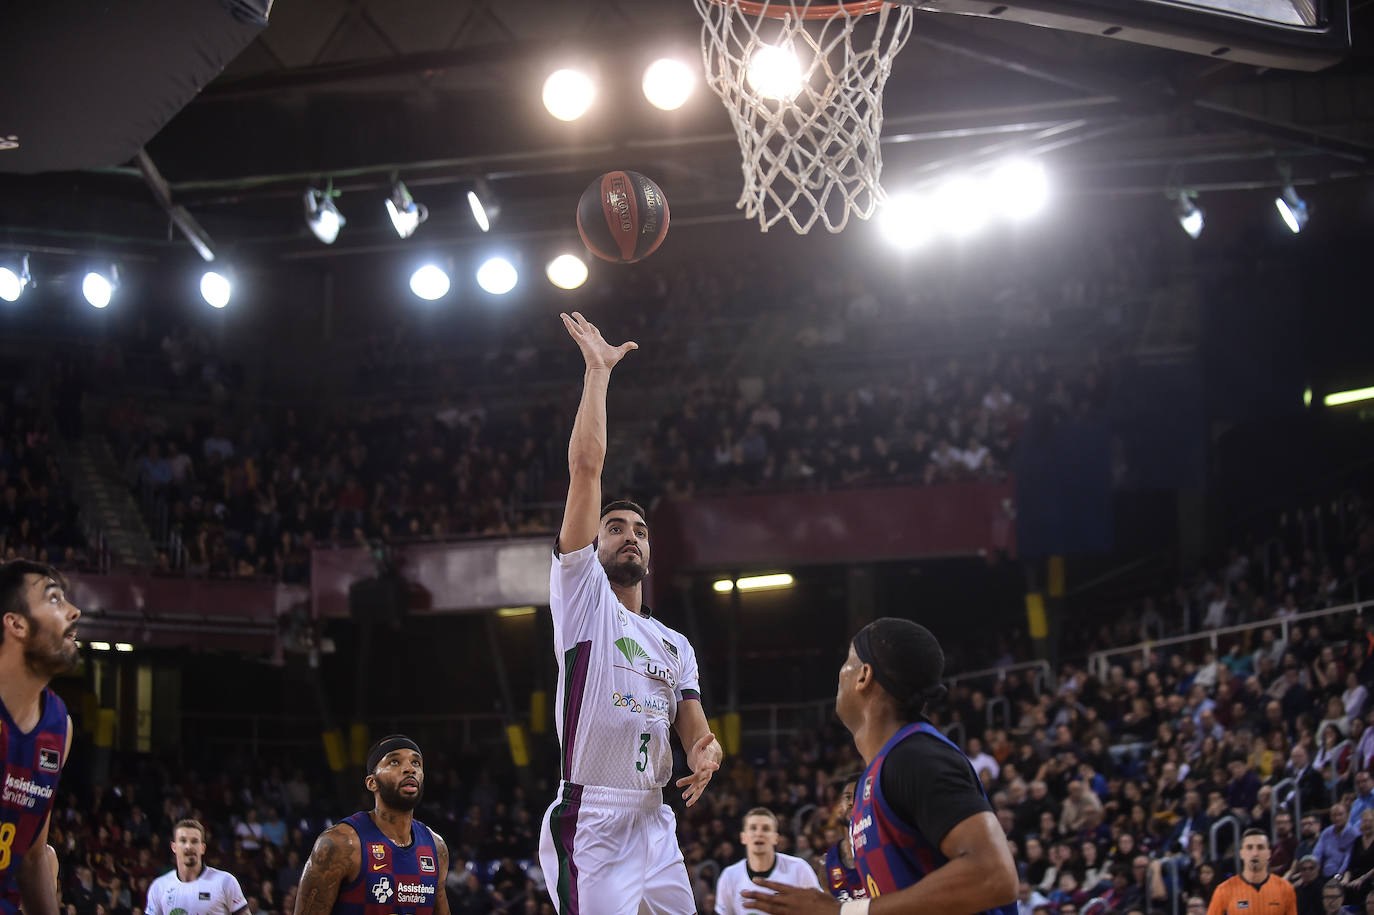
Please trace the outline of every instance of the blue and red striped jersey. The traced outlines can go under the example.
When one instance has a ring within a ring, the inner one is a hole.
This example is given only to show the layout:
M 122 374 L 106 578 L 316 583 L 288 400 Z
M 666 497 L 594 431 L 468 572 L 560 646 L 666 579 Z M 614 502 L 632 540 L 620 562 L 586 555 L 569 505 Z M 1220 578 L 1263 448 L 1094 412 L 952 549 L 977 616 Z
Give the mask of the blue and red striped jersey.
M 361 866 L 356 878 L 343 886 L 332 911 L 333 915 L 432 915 L 437 894 L 442 891 L 435 840 L 430 830 L 418 820 L 412 820 L 412 841 L 408 847 L 397 846 L 378 829 L 367 812 L 358 812 L 342 821 L 356 830 L 361 845 Z
M 856 868 L 845 866 L 840 855 L 840 846 L 838 842 L 828 850 L 824 862 L 827 888 L 833 897 L 841 902 L 867 898 L 863 881 Z
M 890 752 L 901 742 L 914 735 L 927 735 L 959 750 L 937 728 L 926 722 L 917 722 L 904 727 L 891 737 L 866 768 L 858 785 L 850 825 L 855 864 L 869 897 L 876 898 L 912 885 L 948 861 L 937 846 L 942 837 L 932 841 L 921 835 L 917 828 L 898 817 L 888 804 L 882 789 L 882 767 Z M 989 911 L 988 915 L 1016 915 L 1015 903 Z
M 8 710 L 0 702 L 0 740 L 6 749 L 3 791 L 0 795 L 0 885 L 5 889 L 0 895 L 0 914 L 13 915 L 18 911 L 18 891 L 15 879 L 20 861 L 34 843 L 49 815 L 63 764 L 67 733 L 67 712 L 64 702 L 50 689 L 45 689 L 42 696 L 43 710 L 39 721 L 31 731 L 23 732 L 15 724 Z

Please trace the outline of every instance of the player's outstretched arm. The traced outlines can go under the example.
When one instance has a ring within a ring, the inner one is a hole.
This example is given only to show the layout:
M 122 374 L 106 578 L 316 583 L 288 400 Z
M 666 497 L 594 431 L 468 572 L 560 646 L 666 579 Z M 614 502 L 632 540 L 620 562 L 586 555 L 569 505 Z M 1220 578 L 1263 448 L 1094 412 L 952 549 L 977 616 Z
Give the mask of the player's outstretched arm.
M 573 552 L 589 545 L 596 538 L 601 498 L 601 476 L 607 449 L 606 418 L 606 397 L 611 371 L 628 351 L 639 348 L 633 341 L 613 347 L 603 339 L 598 329 L 577 312 L 571 315 L 560 314 L 562 321 L 581 351 L 585 361 L 584 388 L 570 438 L 568 458 L 570 480 L 566 506 L 559 537 L 559 551 Z
M 676 781 L 676 785 L 684 789 L 683 796 L 687 807 L 693 806 L 706 789 L 714 774 L 718 770 L 723 757 L 723 752 L 719 742 L 711 731 L 700 702 L 696 700 L 679 701 L 674 727 L 682 742 L 692 774 Z
M 339 824 L 324 831 L 318 838 L 302 872 L 294 915 L 327 915 L 333 908 L 342 884 L 355 878 L 361 865 L 361 852 L 356 832 L 349 826 Z
M 941 852 L 950 860 L 913 885 L 871 901 L 866 911 L 872 915 L 964 915 L 1000 907 L 1015 901 L 1018 883 L 1015 866 L 999 823 L 990 812 L 981 812 L 962 821 L 952 829 L 940 844 Z M 774 892 L 745 891 L 742 895 L 749 900 L 751 908 L 771 915 L 833 915 L 841 911 L 840 904 L 823 891 L 795 887 L 760 879 L 756 883 Z
M 446 893 L 446 879 L 449 867 L 450 855 L 446 842 L 438 833 L 431 830 L 436 846 L 436 852 L 438 887 L 434 904 L 434 915 L 450 915 L 449 902 Z

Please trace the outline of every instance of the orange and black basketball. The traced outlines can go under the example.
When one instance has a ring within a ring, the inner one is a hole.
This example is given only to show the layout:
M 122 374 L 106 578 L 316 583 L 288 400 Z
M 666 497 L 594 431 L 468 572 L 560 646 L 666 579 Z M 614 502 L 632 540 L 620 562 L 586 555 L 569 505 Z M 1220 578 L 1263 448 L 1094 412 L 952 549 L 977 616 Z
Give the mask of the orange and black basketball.
M 582 194 L 577 211 L 578 230 L 585 245 L 596 257 L 615 263 L 634 263 L 653 253 L 665 238 L 669 220 L 669 210 L 665 197 L 657 184 L 642 174 L 631 171 L 611 171 L 597 178 Z

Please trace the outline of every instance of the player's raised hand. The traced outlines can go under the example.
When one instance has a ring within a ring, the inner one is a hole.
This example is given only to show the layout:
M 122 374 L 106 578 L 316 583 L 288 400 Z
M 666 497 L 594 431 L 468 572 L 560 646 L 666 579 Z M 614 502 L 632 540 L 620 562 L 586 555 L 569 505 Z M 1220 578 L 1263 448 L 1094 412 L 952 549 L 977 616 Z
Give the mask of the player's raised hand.
M 692 774 L 676 781 L 678 788 L 685 788 L 683 795 L 687 807 L 692 807 L 704 792 L 714 774 L 719 768 L 723 755 L 721 748 L 713 733 L 708 732 L 695 742 L 688 752 L 687 761 Z
M 570 335 L 574 339 L 582 353 L 588 368 L 600 368 L 611 369 L 630 351 L 638 348 L 637 343 L 628 341 L 618 346 L 612 346 L 605 341 L 598 329 L 578 312 L 573 312 L 571 317 L 565 313 L 559 314 Z
M 836 915 L 841 909 L 840 903 L 828 894 L 819 890 L 797 887 L 756 877 L 754 883 L 773 892 L 761 890 L 745 890 L 741 894 L 746 901 L 744 907 L 745 911 L 767 913 L 771 915 Z

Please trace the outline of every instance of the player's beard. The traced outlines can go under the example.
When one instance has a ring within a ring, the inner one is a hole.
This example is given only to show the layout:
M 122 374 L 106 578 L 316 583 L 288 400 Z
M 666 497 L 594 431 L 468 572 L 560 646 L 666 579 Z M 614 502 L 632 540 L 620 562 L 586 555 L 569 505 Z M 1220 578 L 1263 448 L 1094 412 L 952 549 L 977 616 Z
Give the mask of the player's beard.
M 602 563 L 608 579 L 613 584 L 625 587 L 631 587 L 641 582 L 647 575 L 648 571 L 646 566 L 635 557 L 627 560 Z
M 413 811 L 419 804 L 423 796 L 423 783 L 420 784 L 416 794 L 412 797 L 408 797 L 400 793 L 400 785 L 391 786 L 379 780 L 377 789 L 380 799 L 387 808 L 400 811 Z
M 35 632 L 35 637 L 27 642 L 24 647 L 24 657 L 26 665 L 31 671 L 48 678 L 73 668 L 79 660 L 79 649 L 75 642 L 66 640 L 65 635 L 71 627 L 50 632 L 42 629 Z

